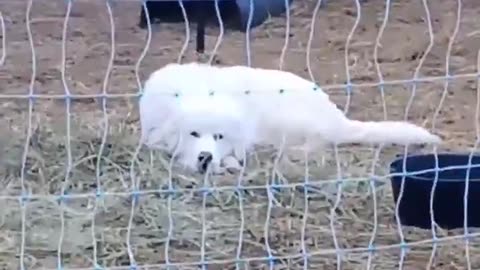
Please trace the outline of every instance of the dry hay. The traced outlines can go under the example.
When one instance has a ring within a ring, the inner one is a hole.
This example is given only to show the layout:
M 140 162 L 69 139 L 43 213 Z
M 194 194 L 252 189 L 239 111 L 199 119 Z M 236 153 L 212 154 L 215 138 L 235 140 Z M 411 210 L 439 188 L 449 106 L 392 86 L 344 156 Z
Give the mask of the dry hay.
M 102 114 L 81 112 L 81 118 L 72 112 L 70 144 L 72 157 L 71 173 L 67 183 L 65 177 L 67 159 L 65 122 L 61 119 L 51 120 L 35 114 L 25 167 L 24 184 L 28 199 L 22 202 L 21 170 L 22 145 L 10 143 L 7 138 L 17 142 L 22 133 L 20 129 L 10 129 L 10 133 L 4 134 L 3 149 L 7 151 L 3 158 L 2 197 L 3 206 L 0 210 L 0 258 L 5 269 L 18 268 L 21 242 L 25 241 L 24 260 L 28 268 L 55 268 L 59 249 L 64 268 L 92 268 L 94 256 L 99 264 L 107 267 L 129 265 L 128 246 L 129 242 L 137 265 L 165 265 L 165 248 L 171 263 L 188 264 L 181 269 L 193 268 L 201 261 L 202 237 L 204 245 L 204 262 L 213 261 L 221 270 L 236 267 L 235 260 L 241 237 L 241 257 L 247 260 L 246 266 L 255 269 L 268 267 L 268 249 L 276 257 L 274 269 L 301 269 L 303 264 L 302 244 L 311 255 L 307 263 L 312 269 L 333 268 L 337 261 L 332 225 L 340 248 L 355 251 L 340 258 L 344 269 L 353 269 L 367 263 L 368 255 L 372 254 L 372 265 L 389 270 L 399 262 L 400 246 L 372 253 L 366 251 L 374 229 L 374 213 L 378 218 L 375 246 L 398 245 L 400 240 L 394 218 L 394 210 L 388 178 L 379 178 L 377 182 L 359 181 L 367 180 L 375 153 L 371 148 L 349 146 L 339 149 L 340 170 L 337 170 L 334 152 L 309 157 L 309 180 L 311 185 L 306 198 L 304 189 L 305 165 L 302 159 L 278 165 L 279 173 L 275 186 L 268 192 L 264 185 L 271 183 L 274 151 L 257 152 L 258 157 L 250 157 L 249 167 L 241 181 L 242 189 L 236 189 L 239 175 L 230 175 L 206 179 L 198 175 L 184 175 L 179 169 L 172 172 L 172 185 L 173 193 L 169 193 L 169 160 L 164 155 L 142 148 L 134 159 L 138 143 L 138 128 L 120 115 L 110 114 L 108 134 L 103 143 L 103 153 L 99 155 L 102 144 Z M 439 248 L 435 264 L 440 265 L 455 259 L 460 265 L 465 259 L 462 238 L 448 243 L 449 249 Z M 430 256 L 431 243 L 427 242 L 410 250 L 405 261 L 406 265 L 426 265 Z M 377 175 L 385 175 L 388 161 L 402 150 L 391 147 L 383 150 L 375 168 Z M 431 240 L 431 231 L 403 228 L 407 241 Z M 341 196 L 337 197 L 337 171 L 343 180 L 359 180 L 342 182 Z M 471 244 L 471 257 L 475 258 L 473 246 L 477 244 L 474 238 Z M 451 255 L 452 245 L 459 246 L 458 252 Z M 204 193 L 203 184 L 208 184 L 210 193 Z M 63 187 L 67 194 L 64 198 L 59 196 Z M 132 185 L 139 187 L 135 197 Z M 22 214 L 26 230 L 22 233 Z M 375 184 L 375 195 L 369 183 Z M 376 199 L 376 212 L 373 203 L 374 194 Z M 16 260 L 6 259 L 18 254 Z M 453 232 L 439 232 L 446 235 Z

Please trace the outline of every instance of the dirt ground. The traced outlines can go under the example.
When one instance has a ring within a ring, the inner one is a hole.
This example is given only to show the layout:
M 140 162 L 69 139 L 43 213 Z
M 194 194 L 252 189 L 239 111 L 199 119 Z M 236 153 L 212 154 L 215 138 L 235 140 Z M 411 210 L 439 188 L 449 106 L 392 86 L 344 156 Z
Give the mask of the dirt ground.
M 298 184 L 304 179 L 305 163 L 295 163 L 282 172 L 292 185 L 269 196 L 263 187 L 271 173 L 267 169 L 251 171 L 244 179 L 250 191 L 242 193 L 235 192 L 236 179 L 216 179 L 218 190 L 203 197 L 197 188 L 204 180 L 175 173 L 173 183 L 181 192 L 168 196 L 159 191 L 170 183 L 161 155 L 143 150 L 136 156 L 139 123 L 135 98 L 112 98 L 103 103 L 101 98 L 88 97 L 72 100 L 68 112 L 61 95 L 128 94 L 134 95 L 150 73 L 168 63 L 177 61 L 186 37 L 184 24 L 166 24 L 154 29 L 150 43 L 146 49 L 147 32 L 137 27 L 141 5 L 134 1 L 116 1 L 112 8 L 115 43 L 112 51 L 110 15 L 105 1 L 74 0 L 69 18 L 66 40 L 65 74 L 62 76 L 62 32 L 68 0 L 35 0 L 29 11 L 27 0 L 0 1 L 0 10 L 7 30 L 3 34 L 5 62 L 0 64 L 1 130 L 1 148 L 0 231 L 0 269 L 57 269 L 58 263 L 65 269 L 92 269 L 97 264 L 110 269 L 165 269 L 168 263 L 172 269 L 199 269 L 201 260 L 213 269 L 332 269 L 480 269 L 479 239 L 471 238 L 467 249 L 461 230 L 437 231 L 438 237 L 457 236 L 454 240 L 441 241 L 432 249 L 432 231 L 397 226 L 394 216 L 395 211 L 388 177 L 380 178 L 374 193 L 357 181 L 345 181 L 341 198 L 335 195 L 336 186 L 328 181 L 316 182 L 319 190 L 306 196 Z M 446 140 L 439 150 L 471 151 L 476 138 L 475 125 L 478 120 L 477 60 L 480 47 L 480 7 L 475 0 L 445 0 L 429 1 L 427 10 L 421 1 L 393 1 L 385 22 L 385 0 L 368 0 L 358 12 L 354 1 L 331 1 L 314 16 L 316 0 L 295 0 L 290 11 L 290 25 L 286 34 L 286 17 L 272 19 L 251 31 L 251 65 L 259 67 L 282 68 L 318 82 L 353 119 L 402 120 L 408 107 L 408 120 L 435 130 Z M 380 177 L 388 172 L 388 163 L 404 148 L 392 147 L 383 149 L 375 163 L 372 148 L 347 146 L 340 149 L 340 177 L 344 179 L 368 179 L 373 169 Z M 213 62 L 220 65 L 247 64 L 245 34 L 226 30 Z M 311 180 L 337 179 L 334 154 L 327 152 L 325 164 L 320 165 L 320 155 L 314 155 L 309 163 Z M 209 58 L 194 53 L 196 28 L 192 27 L 187 51 L 181 57 L 183 62 Z M 219 33 L 217 28 L 207 29 L 207 51 L 212 52 Z M 401 249 L 399 230 L 403 232 L 406 242 L 419 242 L 407 250 Z M 19 97 L 30 92 L 51 97 L 32 100 Z M 130 197 L 133 182 L 138 180 L 141 196 Z M 450 50 L 448 45 L 458 19 L 460 25 Z M 62 189 L 72 195 L 66 200 L 56 200 Z M 34 51 L 32 55 L 27 20 L 30 24 Z M 441 79 L 447 72 L 447 59 L 449 73 L 454 79 L 447 81 Z M 430 45 L 428 15 L 432 26 L 433 41 Z M 353 86 L 349 95 L 344 86 L 349 79 Z M 370 240 L 380 250 L 368 252 Z M 31 197 L 21 201 L 22 188 Z M 377 82 L 384 79 L 383 94 Z M 22 160 L 27 138 L 28 154 Z M 422 81 L 410 83 L 416 74 Z M 458 3 L 461 3 L 461 17 L 457 16 Z M 276 258 L 269 266 L 269 254 Z M 377 36 L 385 23 L 383 35 Z M 347 39 L 355 24 L 351 39 Z

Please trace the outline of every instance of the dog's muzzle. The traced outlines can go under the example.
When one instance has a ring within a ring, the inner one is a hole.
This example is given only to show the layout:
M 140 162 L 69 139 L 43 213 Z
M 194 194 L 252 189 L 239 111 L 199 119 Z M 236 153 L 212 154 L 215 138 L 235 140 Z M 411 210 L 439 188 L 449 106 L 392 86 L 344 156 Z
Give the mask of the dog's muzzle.
M 209 152 L 201 152 L 198 157 L 198 161 L 197 166 L 199 172 L 203 174 L 204 173 L 207 171 L 208 167 L 213 159 L 213 155 Z

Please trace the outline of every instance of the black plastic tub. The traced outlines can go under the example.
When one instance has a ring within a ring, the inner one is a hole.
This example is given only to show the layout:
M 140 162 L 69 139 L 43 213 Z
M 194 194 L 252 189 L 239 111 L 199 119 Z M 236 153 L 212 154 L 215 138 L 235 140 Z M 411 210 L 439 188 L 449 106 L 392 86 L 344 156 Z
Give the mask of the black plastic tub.
M 276 17 L 281 16 L 286 10 L 286 6 L 290 7 L 292 0 L 289 1 L 287 6 L 284 0 L 220 0 L 216 1 L 210 0 L 161 0 L 147 0 L 145 4 L 147 11 L 141 6 L 140 18 L 138 24 L 140 28 L 145 29 L 148 27 L 148 21 L 153 24 L 161 22 L 180 23 L 185 23 L 184 12 L 187 17 L 189 22 L 196 22 L 197 26 L 196 48 L 197 52 L 203 53 L 205 46 L 205 30 L 206 26 L 219 25 L 217 12 L 217 8 L 224 27 L 228 29 L 246 32 L 260 25 L 271 16 Z
M 433 203 L 433 212 L 435 223 L 444 229 L 464 228 L 464 199 L 467 176 L 469 172 L 467 227 L 480 227 L 480 155 L 473 155 L 471 162 L 472 166 L 468 169 L 470 154 L 438 154 L 438 178 L 435 189 Z M 412 155 L 406 157 L 406 163 L 405 174 L 403 169 L 404 157 L 400 157 L 392 162 L 390 166 L 391 173 L 396 174 L 391 179 L 395 205 L 399 202 L 399 217 L 402 225 L 411 226 L 427 229 L 431 228 L 430 200 L 432 189 L 435 181 L 436 171 L 435 173 L 436 162 L 434 153 L 426 155 Z M 404 188 L 401 200 L 399 201 L 402 179 L 404 177 Z

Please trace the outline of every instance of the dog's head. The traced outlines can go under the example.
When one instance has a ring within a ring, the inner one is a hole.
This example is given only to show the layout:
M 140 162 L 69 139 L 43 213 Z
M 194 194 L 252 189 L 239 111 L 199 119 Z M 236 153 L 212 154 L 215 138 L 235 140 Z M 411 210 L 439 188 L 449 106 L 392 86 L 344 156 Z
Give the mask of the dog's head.
M 222 160 L 234 152 L 235 145 L 235 141 L 233 141 L 228 132 L 217 131 L 213 131 L 202 129 L 192 129 L 188 132 L 186 129 L 182 137 L 181 141 L 178 146 L 178 155 L 180 163 L 190 169 L 204 174 L 209 169 L 213 174 L 221 172 Z
M 251 138 L 254 133 L 253 127 L 247 118 L 245 112 L 240 104 L 230 97 L 223 95 L 216 96 L 198 96 L 184 99 L 179 103 L 182 114 L 178 122 L 180 135 L 176 150 L 176 154 L 181 164 L 190 169 L 203 173 L 210 169 L 210 173 L 221 173 L 222 161 L 225 157 L 233 155 L 239 159 L 243 159 L 243 154 L 246 149 L 250 147 Z

